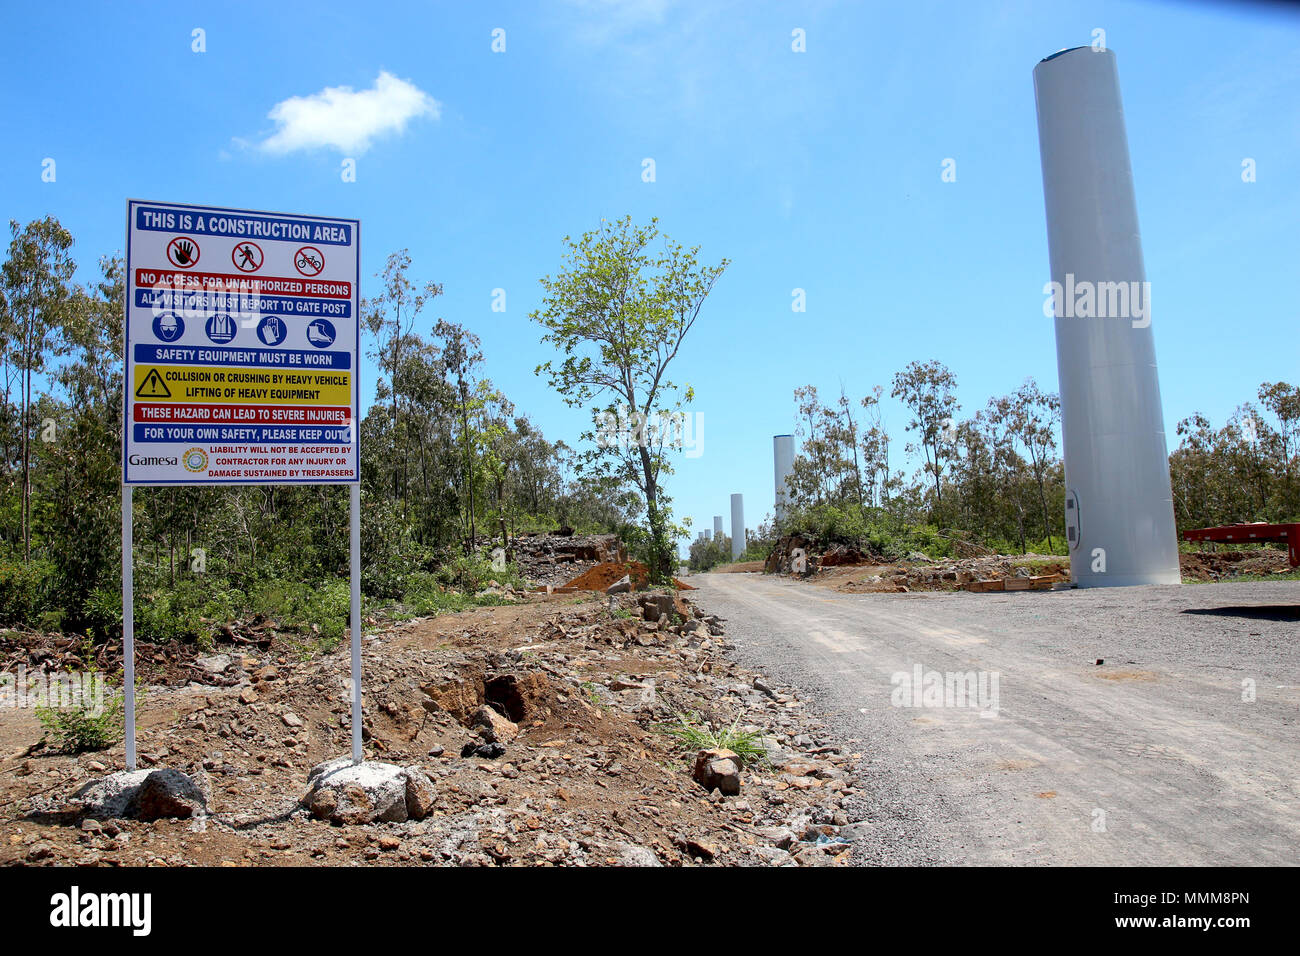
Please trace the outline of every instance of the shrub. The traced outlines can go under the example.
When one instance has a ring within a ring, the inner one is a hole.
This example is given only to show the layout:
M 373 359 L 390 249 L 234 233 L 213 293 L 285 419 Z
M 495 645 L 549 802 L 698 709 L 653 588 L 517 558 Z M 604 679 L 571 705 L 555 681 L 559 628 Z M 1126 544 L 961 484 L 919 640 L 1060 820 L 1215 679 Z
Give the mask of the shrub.
M 43 740 L 54 737 L 57 749 L 70 753 L 105 749 L 120 740 L 124 733 L 124 695 L 116 694 L 109 699 L 97 714 L 93 706 L 83 701 L 66 708 L 38 706 L 34 711 L 44 730 Z
M 690 544 L 688 564 L 691 570 L 698 572 L 706 572 L 717 566 L 730 562 L 730 540 L 725 537 L 721 540 L 715 539 L 696 539 Z
M 0 626 L 32 627 L 43 612 L 56 609 L 50 606 L 51 591 L 50 585 L 54 572 L 53 566 L 47 561 L 33 561 L 27 564 L 15 561 L 0 560 Z
M 93 589 L 81 610 L 82 619 L 86 622 L 86 628 L 109 639 L 118 639 L 121 635 L 122 606 L 120 589 L 114 587 Z
M 95 662 L 94 635 L 86 635 L 80 654 L 90 664 L 77 675 L 81 678 L 71 698 L 36 706 L 35 713 L 43 729 L 42 742 L 48 742 L 52 737 L 57 748 L 67 754 L 108 748 L 124 736 L 125 697 L 122 692 L 110 693 Z M 137 705 L 144 698 L 141 682 L 137 679 L 136 690 Z
M 474 606 L 498 606 L 512 603 L 508 598 L 494 594 L 472 594 L 446 588 L 440 581 L 438 575 L 421 572 L 411 576 L 408 589 L 402 601 L 408 614 L 415 617 L 435 616 L 444 613 L 461 611 Z
M 142 593 L 137 592 L 134 604 L 134 615 L 137 637 L 159 643 L 178 642 L 210 642 L 212 638 L 212 621 L 214 613 L 226 620 L 221 601 L 213 603 L 211 587 L 205 580 L 181 580 L 172 588 L 159 588 Z
M 438 581 L 448 587 L 471 593 L 475 593 L 487 586 L 489 582 L 494 581 L 499 585 L 522 587 L 525 583 L 519 573 L 516 565 L 508 562 L 503 570 L 494 569 L 491 560 L 483 555 L 458 555 L 446 561 L 437 569 L 436 576 Z
M 318 626 L 320 635 L 324 638 L 335 640 L 342 637 L 348 624 L 350 609 L 350 583 L 345 579 L 330 579 L 325 581 L 311 584 L 295 581 L 280 581 L 267 583 L 255 594 L 250 603 L 250 610 L 275 620 L 283 629 L 310 630 L 312 625 Z

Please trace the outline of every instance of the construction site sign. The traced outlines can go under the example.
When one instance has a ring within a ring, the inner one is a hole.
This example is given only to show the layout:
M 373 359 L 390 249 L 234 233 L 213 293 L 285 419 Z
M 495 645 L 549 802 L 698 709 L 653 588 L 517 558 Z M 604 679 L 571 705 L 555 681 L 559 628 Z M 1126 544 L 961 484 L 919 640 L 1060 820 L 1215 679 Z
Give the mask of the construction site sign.
M 124 483 L 135 485 L 355 483 L 359 478 L 359 221 L 133 200 L 128 201 L 126 277 Z

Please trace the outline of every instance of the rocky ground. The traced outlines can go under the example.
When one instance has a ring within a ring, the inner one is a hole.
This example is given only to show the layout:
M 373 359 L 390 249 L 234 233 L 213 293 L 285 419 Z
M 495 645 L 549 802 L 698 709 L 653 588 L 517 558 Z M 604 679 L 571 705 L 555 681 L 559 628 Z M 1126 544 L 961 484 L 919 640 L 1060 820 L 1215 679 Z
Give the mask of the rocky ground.
M 855 565 L 838 566 L 822 569 L 817 576 L 817 582 L 847 593 L 877 592 L 900 593 L 911 591 L 954 591 L 971 582 L 1044 575 L 1063 574 L 1068 580 L 1069 560 L 1037 555 L 1006 556 L 996 555 L 987 557 L 946 560 L 918 560 L 877 564 L 872 562 Z
M 193 775 L 211 796 L 210 812 L 190 819 L 104 820 L 88 818 L 70 798 L 83 784 L 125 766 L 123 746 L 73 756 L 38 747 L 41 730 L 30 709 L 0 709 L 0 864 L 122 865 L 836 865 L 855 861 L 854 845 L 872 828 L 856 775 L 865 755 L 848 750 L 789 688 L 775 687 L 734 660 L 723 622 L 678 597 L 625 595 L 534 596 L 513 605 L 375 627 L 363 638 L 366 758 L 421 770 L 434 783 L 434 802 L 420 821 L 339 826 L 317 819 L 300 805 L 311 767 L 350 751 L 348 646 L 325 656 L 307 656 L 300 645 L 225 645 L 207 656 L 165 647 L 150 648 L 149 663 L 157 677 L 140 706 L 140 767 L 177 769 Z M 721 789 L 708 790 L 693 778 L 698 747 L 685 748 L 663 730 L 687 712 L 717 729 L 737 724 L 760 734 L 767 759 L 741 768 L 738 795 L 727 795 L 730 759 L 707 759 L 699 775 Z M 7 658 L 66 660 L 73 648 L 9 644 Z
M 1254 548 L 1241 550 L 1200 551 L 1180 554 L 1180 565 L 1184 581 L 1229 581 L 1235 578 L 1272 576 L 1293 573 L 1297 570 L 1289 566 L 1287 551 L 1275 548 Z
M 1065 556 L 1030 554 L 1016 555 L 988 554 L 949 559 L 933 559 L 918 552 L 901 561 L 893 561 L 852 548 L 838 546 L 822 554 L 809 554 L 808 575 L 797 575 L 815 584 L 846 593 L 902 593 L 912 591 L 956 591 L 971 582 L 1004 580 L 1019 577 L 1060 575 L 1068 581 L 1071 561 Z M 1179 555 L 1184 582 L 1227 581 L 1242 578 L 1273 577 L 1294 573 L 1285 550 L 1270 548 L 1188 552 Z M 789 547 L 769 558 L 767 570 L 791 574 Z M 766 570 L 756 561 L 729 570 Z

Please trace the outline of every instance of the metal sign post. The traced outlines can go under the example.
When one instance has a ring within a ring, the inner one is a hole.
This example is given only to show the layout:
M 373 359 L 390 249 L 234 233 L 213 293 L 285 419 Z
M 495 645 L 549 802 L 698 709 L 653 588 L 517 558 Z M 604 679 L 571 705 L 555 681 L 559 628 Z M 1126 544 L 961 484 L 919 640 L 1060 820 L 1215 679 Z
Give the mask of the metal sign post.
M 363 762 L 362 719 L 361 610 L 360 549 L 360 483 L 354 483 L 350 488 L 350 601 L 352 708 L 351 714 L 352 730 L 352 754 L 354 765 Z
M 360 278 L 359 222 L 355 220 L 130 199 L 127 210 L 122 527 L 122 576 L 126 743 L 128 769 L 136 767 L 133 606 L 132 490 L 135 485 L 221 485 L 348 484 L 350 493 L 353 760 L 362 761 L 359 448 Z
M 121 491 L 122 529 L 121 539 L 122 549 L 122 576 L 124 692 L 125 703 L 124 712 L 127 771 L 135 771 L 137 763 L 136 750 L 134 633 L 133 620 L 133 487 L 123 483 Z

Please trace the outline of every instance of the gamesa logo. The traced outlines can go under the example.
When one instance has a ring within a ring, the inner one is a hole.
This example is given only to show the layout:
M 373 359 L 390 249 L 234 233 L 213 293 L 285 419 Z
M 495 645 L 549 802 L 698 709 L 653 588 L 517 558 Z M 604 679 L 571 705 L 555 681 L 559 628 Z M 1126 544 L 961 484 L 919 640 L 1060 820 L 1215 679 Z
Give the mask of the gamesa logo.
M 58 928 L 101 927 L 130 927 L 136 937 L 148 936 L 151 931 L 151 893 L 81 893 L 75 884 L 68 893 L 59 893 L 51 896 L 50 926 Z

